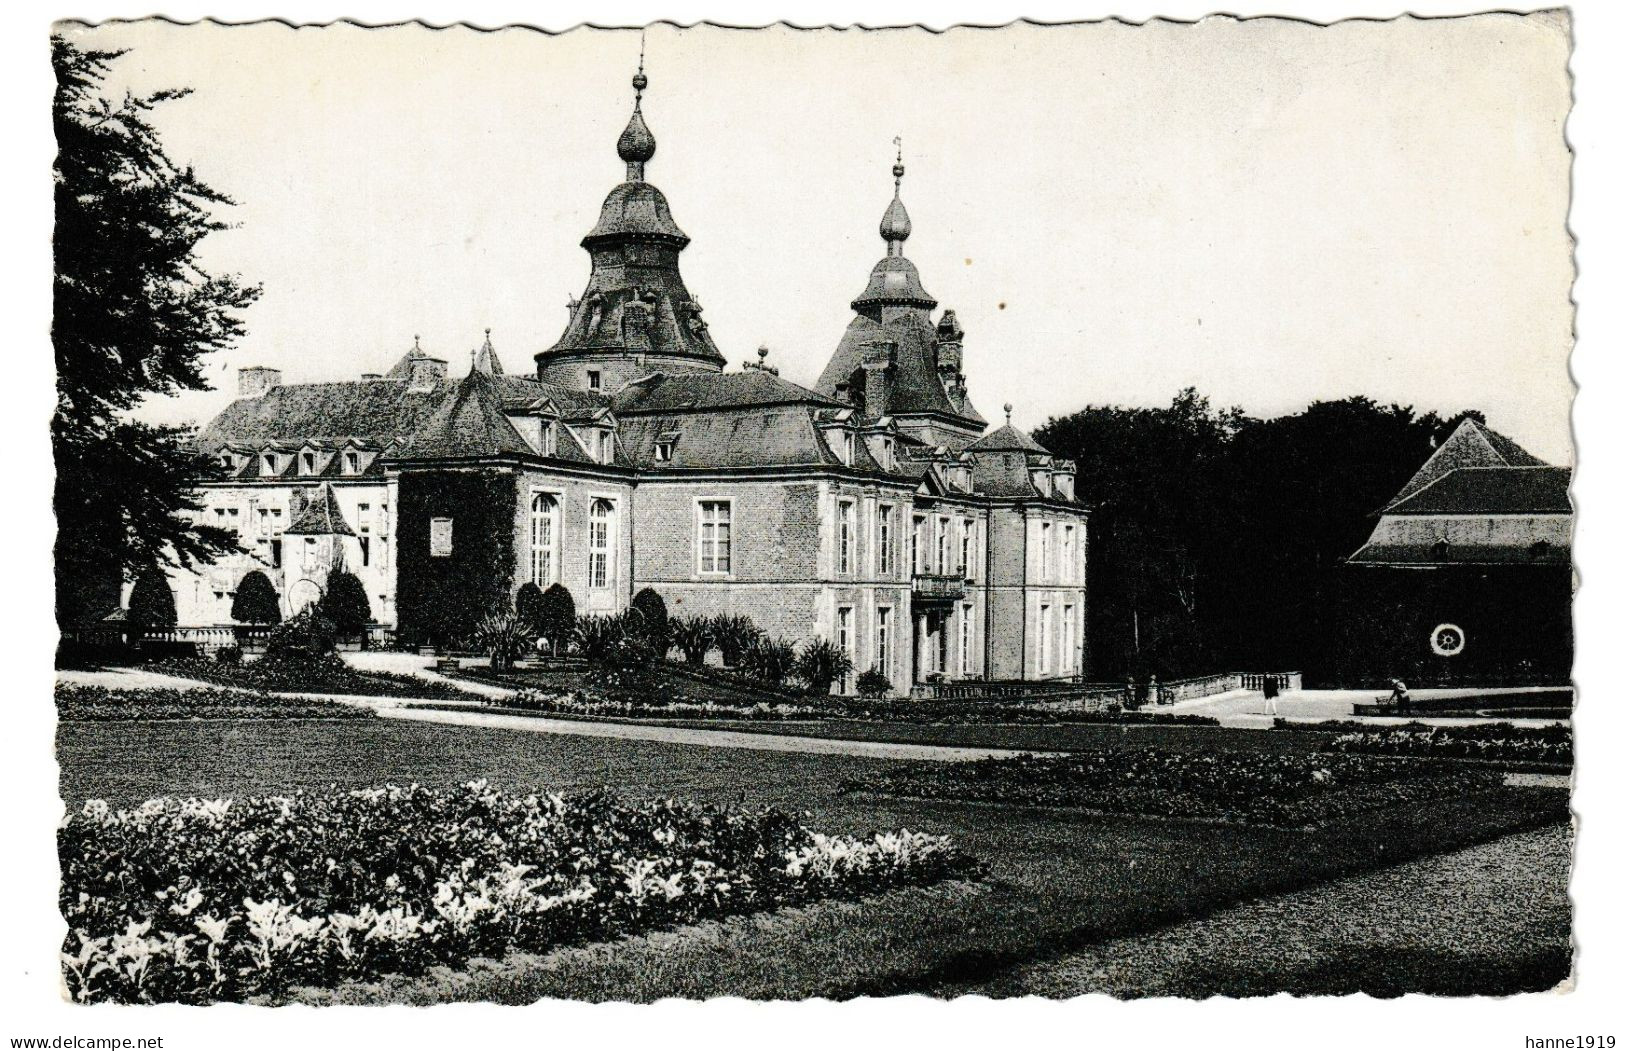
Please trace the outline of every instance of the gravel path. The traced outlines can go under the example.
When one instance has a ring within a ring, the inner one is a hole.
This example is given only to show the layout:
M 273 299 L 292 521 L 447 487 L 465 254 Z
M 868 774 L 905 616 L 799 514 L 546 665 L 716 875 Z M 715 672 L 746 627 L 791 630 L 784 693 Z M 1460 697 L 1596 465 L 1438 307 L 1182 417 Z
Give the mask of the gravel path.
M 1193 997 L 1266 995 L 1283 991 L 1302 995 L 1364 992 L 1383 997 L 1418 992 L 1446 995 L 1470 991 L 1495 995 L 1550 989 L 1568 977 L 1572 910 L 1567 891 L 1572 842 L 1571 829 L 1554 826 L 1289 894 L 1245 904 L 1143 936 L 1116 939 L 1055 959 L 1026 965 L 978 987 L 950 990 L 998 996 L 1034 995 L 1063 998 L 1097 991 L 1120 997 L 1167 996 Z

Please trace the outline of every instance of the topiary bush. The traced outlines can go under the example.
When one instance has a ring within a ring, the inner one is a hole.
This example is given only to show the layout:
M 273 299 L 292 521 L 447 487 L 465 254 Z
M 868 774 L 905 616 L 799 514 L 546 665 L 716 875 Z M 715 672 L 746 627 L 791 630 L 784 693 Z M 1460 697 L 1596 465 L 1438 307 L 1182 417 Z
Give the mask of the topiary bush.
M 796 658 L 796 673 L 807 685 L 814 697 L 827 695 L 835 682 L 850 674 L 853 667 L 850 656 L 842 649 L 828 639 L 816 638 L 804 643 Z
M 572 641 L 577 622 L 576 608 L 571 592 L 561 584 L 555 583 L 542 593 L 542 601 L 537 614 L 536 632 L 547 640 L 554 656 L 561 655 Z
M 271 581 L 263 571 L 255 570 L 245 575 L 239 583 L 233 597 L 231 616 L 234 621 L 245 624 L 278 624 L 282 618 L 279 598 Z
M 128 620 L 133 628 L 143 631 L 173 628 L 177 622 L 176 603 L 165 573 L 159 567 L 153 566 L 142 570 L 137 577 L 129 599 Z
M 637 592 L 631 603 L 631 611 L 638 615 L 637 629 L 658 660 L 662 659 L 670 646 L 670 627 L 668 613 L 665 601 L 655 590 L 646 587 Z
M 291 663 L 315 661 L 326 657 L 334 651 L 337 640 L 336 626 L 313 605 L 273 629 L 268 640 L 266 653 L 262 659 L 266 661 Z
M 872 668 L 858 675 L 856 682 L 856 688 L 859 695 L 865 698 L 874 699 L 884 698 L 892 692 L 893 685 L 884 673 L 877 668 Z
M 333 574 L 329 581 L 327 591 L 320 603 L 320 613 L 333 622 L 339 635 L 349 639 L 360 634 L 365 640 L 365 629 L 372 619 L 370 606 L 364 586 L 354 574 L 347 572 Z
M 515 611 L 518 617 L 528 625 L 536 635 L 541 633 L 538 627 L 543 603 L 543 592 L 534 582 L 527 582 L 519 588 L 515 598 Z

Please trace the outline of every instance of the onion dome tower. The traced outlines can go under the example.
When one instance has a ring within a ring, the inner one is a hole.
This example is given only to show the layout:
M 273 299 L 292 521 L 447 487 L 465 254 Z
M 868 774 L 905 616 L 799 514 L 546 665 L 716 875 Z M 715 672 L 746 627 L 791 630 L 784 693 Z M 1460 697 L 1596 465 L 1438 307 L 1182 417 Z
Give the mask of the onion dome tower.
M 884 256 L 872 267 L 867 286 L 850 305 L 856 314 L 815 387 L 819 393 L 849 402 L 869 417 L 892 416 L 900 430 L 926 444 L 961 448 L 981 434 L 987 424 L 968 400 L 962 368 L 963 333 L 953 311 L 944 311 L 938 322 L 931 319 L 938 302 L 924 289 L 916 266 L 904 255 L 904 245 L 912 233 L 912 221 L 901 199 L 901 182 L 905 173 L 899 140 L 897 160 L 891 169 L 895 192 L 879 223 L 879 233 L 887 248 Z
M 673 220 L 665 195 L 645 179 L 646 166 L 656 153 L 656 141 L 641 111 L 642 96 L 649 83 L 641 61 L 632 80 L 635 107 L 617 142 L 617 153 L 626 166 L 626 180 L 608 193 L 597 223 L 581 242 L 591 258 L 591 274 L 584 294 L 568 302 L 569 322 L 555 346 L 536 355 L 538 379 L 561 386 L 611 392 L 650 372 L 676 373 L 721 372 L 726 362 L 710 338 L 698 304 L 681 279 L 678 256 L 690 241 Z

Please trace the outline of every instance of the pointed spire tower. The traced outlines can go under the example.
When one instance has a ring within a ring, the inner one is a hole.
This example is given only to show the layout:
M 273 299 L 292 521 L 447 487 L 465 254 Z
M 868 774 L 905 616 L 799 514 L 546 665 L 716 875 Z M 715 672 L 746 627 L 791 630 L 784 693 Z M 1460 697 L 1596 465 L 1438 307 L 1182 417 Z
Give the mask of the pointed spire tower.
M 536 355 L 538 379 L 562 386 L 611 392 L 652 371 L 668 373 L 721 372 L 726 362 L 710 338 L 700 307 L 683 282 L 677 259 L 690 240 L 674 222 L 664 194 L 646 180 L 646 166 L 656 153 L 656 141 L 642 113 L 642 96 L 649 83 L 640 53 L 638 70 L 632 79 L 635 106 L 617 142 L 617 155 L 625 163 L 626 181 L 612 189 L 604 201 L 598 223 L 581 242 L 593 265 L 585 293 L 571 302 L 568 326 L 554 346 Z
M 987 425 L 968 400 L 962 368 L 963 333 L 953 312 L 947 310 L 935 324 L 931 319 L 938 302 L 923 288 L 917 268 L 904 254 L 904 245 L 912 233 L 912 222 L 900 194 L 905 170 L 899 137 L 896 161 L 891 169 L 895 192 L 881 219 L 878 230 L 886 246 L 885 254 L 872 268 L 866 289 L 850 304 L 856 314 L 816 386 L 818 393 L 846 400 L 870 416 L 890 415 L 901 430 L 927 444 L 960 449 L 980 435 Z

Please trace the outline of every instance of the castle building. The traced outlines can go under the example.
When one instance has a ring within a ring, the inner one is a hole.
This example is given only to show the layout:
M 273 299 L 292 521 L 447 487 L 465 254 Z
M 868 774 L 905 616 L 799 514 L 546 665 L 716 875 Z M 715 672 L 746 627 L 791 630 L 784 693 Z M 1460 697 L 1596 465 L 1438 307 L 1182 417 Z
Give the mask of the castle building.
M 243 551 L 198 571 L 171 574 L 182 625 L 229 625 L 232 592 L 249 571 L 268 575 L 289 614 L 316 599 L 339 568 L 360 576 L 377 622 L 408 642 L 454 644 L 485 614 L 510 606 L 524 583 L 567 586 L 583 616 L 619 611 L 644 587 L 660 592 L 673 615 L 747 614 L 765 632 L 794 642 L 823 636 L 848 651 L 857 670 L 878 668 L 904 693 L 938 682 L 1069 677 L 1083 673 L 1087 512 L 1073 492 L 1074 469 L 1008 423 L 991 431 L 968 398 L 962 332 L 952 310 L 940 313 L 904 250 L 912 225 L 901 198 L 902 161 L 893 168 L 894 195 L 879 227 L 886 250 L 851 306 L 854 316 L 814 389 L 783 380 L 766 355 L 731 373 L 679 268 L 689 241 L 645 171 L 657 147 L 640 107 L 647 79 L 638 72 L 632 116 L 616 147 L 627 177 L 610 191 L 583 245 L 592 270 L 556 342 L 535 354 L 532 374 L 506 372 L 488 330 L 465 375 L 455 377 L 417 341 L 388 371 L 345 382 L 288 384 L 271 368 L 241 369 L 239 398 L 203 429 L 199 443 L 222 463 L 224 478 L 199 484 L 204 520 L 238 531 Z
M 1522 685 L 1569 682 L 1573 653 L 1570 470 L 1544 463 L 1509 439 L 1469 418 L 1462 421 L 1380 513 L 1370 538 L 1347 562 L 1338 656 L 1339 678 L 1348 683 L 1402 677 L 1410 684 Z

